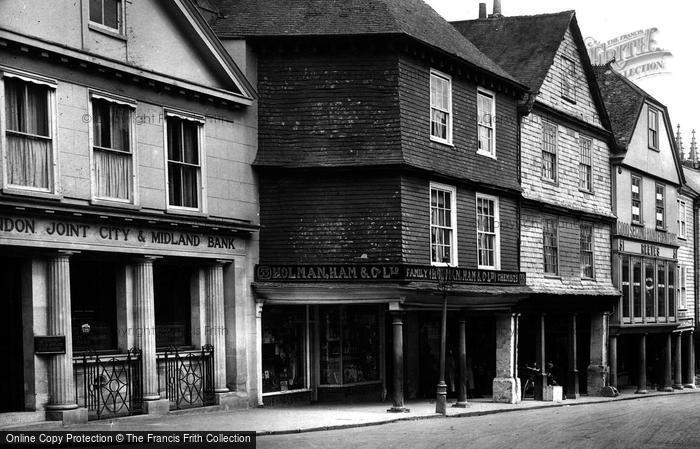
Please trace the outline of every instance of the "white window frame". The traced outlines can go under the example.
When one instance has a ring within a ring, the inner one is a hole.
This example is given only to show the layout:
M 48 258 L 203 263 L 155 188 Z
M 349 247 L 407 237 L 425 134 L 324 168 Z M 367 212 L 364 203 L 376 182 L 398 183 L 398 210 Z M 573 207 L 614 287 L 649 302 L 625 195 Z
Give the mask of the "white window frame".
M 430 182 L 429 187 L 428 199 L 429 221 L 430 225 L 429 226 L 429 255 L 432 266 L 449 266 L 454 267 L 458 266 L 458 257 L 457 212 L 457 187 L 434 182 Z M 432 230 L 434 225 L 432 219 L 432 190 L 441 190 L 450 193 L 451 197 L 451 222 L 452 238 L 451 261 L 447 263 L 433 261 L 432 256 Z
M 632 173 L 630 179 L 630 191 L 631 195 L 630 200 L 630 214 L 631 212 L 630 219 L 631 223 L 641 225 L 644 223 L 643 209 L 643 178 L 640 176 Z M 634 206 L 634 182 L 635 178 L 639 180 L 638 188 L 639 190 L 638 194 L 639 196 L 639 221 L 634 220 L 634 212 L 633 214 Z
M 111 34 L 115 34 L 119 36 L 124 36 L 126 27 L 125 28 L 126 8 L 126 0 L 119 0 L 119 13 L 118 22 L 119 24 L 118 28 L 113 28 L 102 23 L 92 21 L 90 17 L 90 4 L 91 0 L 86 0 L 87 5 L 86 8 L 86 17 L 88 21 L 88 26 L 99 31 L 103 31 Z M 104 2 L 103 0 L 102 15 L 104 18 Z
M 563 73 L 562 78 L 562 98 L 574 103 L 577 101 L 576 94 L 576 61 L 573 59 L 566 56 L 562 56 L 562 69 Z M 570 85 L 568 91 L 565 87 L 568 82 Z M 571 68 L 574 73 L 569 73 Z
M 87 124 L 88 128 L 89 144 L 89 157 L 91 181 L 91 199 L 93 203 L 98 204 L 103 203 L 109 205 L 132 205 L 137 206 L 139 203 L 139 179 L 137 157 L 138 157 L 135 121 L 137 102 L 134 100 L 99 91 L 89 90 L 88 95 L 88 103 L 87 107 L 89 120 Z M 132 168 L 132 197 L 130 200 L 97 196 L 97 188 L 94 157 L 94 129 L 93 131 L 95 117 L 92 117 L 94 99 L 100 99 L 131 108 L 129 120 L 130 130 L 130 141 Z
M 545 277 L 560 277 L 561 254 L 560 247 L 560 221 L 558 217 L 554 216 L 544 216 L 542 223 L 542 238 L 543 260 L 542 258 L 543 266 L 543 273 Z M 544 238 L 545 224 L 547 220 L 553 220 L 556 234 L 556 249 L 557 253 L 556 268 L 556 273 L 546 272 L 546 262 L 545 240 Z
M 677 219 L 679 232 L 678 237 L 681 239 L 686 239 L 687 229 L 687 210 L 685 201 L 678 199 L 678 217 Z
M 477 88 L 477 154 L 478 154 L 497 159 L 496 152 L 496 96 L 495 92 L 489 90 L 481 87 Z M 479 96 L 491 97 L 491 111 L 487 112 L 490 114 L 491 122 L 490 128 L 492 131 L 491 146 L 490 151 L 483 150 L 478 148 L 479 134 L 479 129 L 481 126 L 490 127 L 481 124 L 481 115 L 478 106 L 479 102 L 478 101 Z
M 2 191 L 6 193 L 52 198 L 59 196 L 59 176 L 58 151 L 59 147 L 56 97 L 57 81 L 52 79 L 31 73 L 13 69 L 0 65 L 0 156 L 0 161 L 2 173 Z M 6 118 L 5 78 L 15 78 L 27 83 L 42 85 L 48 87 L 48 97 L 47 101 L 50 137 L 51 141 L 50 176 L 48 189 L 8 184 L 7 139 Z
M 476 228 L 477 234 L 477 264 L 479 269 L 490 270 L 500 270 L 501 264 L 500 226 L 500 209 L 499 198 L 495 196 L 478 193 L 476 195 L 476 214 L 477 224 Z M 480 249 L 479 244 L 480 241 L 479 236 L 482 232 L 480 231 L 478 225 L 479 213 L 478 202 L 481 199 L 493 202 L 494 212 L 494 265 L 491 266 L 479 264 L 479 253 Z
M 659 116 L 660 112 L 657 108 L 647 105 L 647 122 L 648 126 L 647 132 L 648 148 L 655 151 L 659 151 L 659 143 L 660 139 L 659 132 Z M 650 140 L 650 135 L 652 131 L 654 131 L 655 141 Z M 651 119 L 653 115 L 654 119 L 653 124 Z
M 453 111 L 452 78 L 448 75 L 434 69 L 430 69 L 430 81 L 429 85 L 430 95 L 430 103 L 429 126 L 430 140 L 447 145 L 452 145 L 453 137 Z M 447 82 L 449 91 L 448 100 L 449 104 L 447 110 L 440 109 L 433 106 L 433 98 L 431 86 L 433 77 L 440 78 Z M 433 135 L 432 130 L 432 117 L 433 109 L 436 109 L 447 114 L 447 137 L 446 139 Z
M 593 173 L 593 163 L 594 143 L 593 139 L 586 136 L 581 135 L 578 140 L 579 142 L 579 190 L 585 193 L 593 193 L 594 189 L 593 186 L 594 182 Z M 581 169 L 585 166 L 589 167 L 590 173 L 590 178 L 589 180 L 590 184 L 587 189 L 582 187 L 581 186 L 581 176 L 582 174 Z M 584 154 L 584 144 L 586 141 L 588 143 L 588 147 L 589 153 L 586 161 L 586 157 Z
M 205 139 L 205 127 L 206 121 L 204 116 L 170 108 L 164 108 L 163 113 L 164 121 L 163 125 L 165 177 L 165 199 L 168 211 L 180 213 L 191 213 L 198 214 L 207 212 L 206 175 L 205 167 L 206 162 Z M 169 190 L 170 186 L 169 184 L 168 129 L 168 117 L 179 118 L 183 120 L 187 120 L 198 124 L 198 143 L 199 171 L 198 187 L 199 195 L 197 208 L 192 208 L 170 204 Z
M 544 153 L 554 154 L 554 161 L 552 169 L 553 178 L 546 177 L 543 170 L 543 166 L 541 166 L 541 179 L 545 181 L 545 182 L 557 184 L 558 182 L 558 169 L 559 163 L 558 146 L 559 148 L 558 142 L 559 128 L 558 124 L 546 120 L 542 120 L 541 149 L 540 157 L 541 163 Z M 548 126 L 553 127 L 554 131 L 554 151 L 552 152 L 545 150 L 545 138 L 546 132 L 545 127 Z
M 656 229 L 661 230 L 666 230 L 667 226 L 666 207 L 666 187 L 663 183 L 655 183 L 654 206 L 654 224 Z M 662 214 L 662 226 L 658 226 L 658 211 L 659 207 L 658 200 L 659 202 L 658 196 L 659 194 L 658 189 L 661 188 L 662 192 L 661 206 Z
M 579 224 L 579 260 L 580 264 L 581 278 L 585 280 L 596 280 L 595 248 L 595 225 L 590 222 L 583 222 Z M 591 267 L 592 272 L 590 277 L 584 276 L 581 264 L 581 257 L 583 253 L 583 249 L 581 246 L 581 232 L 584 227 L 589 227 L 591 231 L 590 240 Z

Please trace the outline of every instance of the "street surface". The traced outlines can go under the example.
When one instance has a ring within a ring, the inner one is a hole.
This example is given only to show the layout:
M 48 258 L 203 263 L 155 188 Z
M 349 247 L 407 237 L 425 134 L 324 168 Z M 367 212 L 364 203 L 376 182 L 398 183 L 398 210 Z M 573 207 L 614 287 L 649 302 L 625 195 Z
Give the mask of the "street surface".
M 512 412 L 484 416 L 419 420 L 341 430 L 270 436 L 258 436 L 257 447 L 261 449 L 274 448 L 466 448 L 484 449 L 491 448 L 534 448 L 538 449 L 613 448 L 655 449 L 664 448 L 700 448 L 700 395 L 689 394 L 606 403 Z

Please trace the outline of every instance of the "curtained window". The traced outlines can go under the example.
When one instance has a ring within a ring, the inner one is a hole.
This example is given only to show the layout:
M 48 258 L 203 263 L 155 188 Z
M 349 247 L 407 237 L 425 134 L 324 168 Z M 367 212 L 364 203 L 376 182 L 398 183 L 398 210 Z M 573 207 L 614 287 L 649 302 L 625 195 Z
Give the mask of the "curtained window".
M 435 71 L 431 71 L 430 82 L 431 130 L 431 137 L 444 143 L 451 143 L 452 135 L 452 129 L 451 131 L 452 121 L 451 117 L 452 111 L 452 107 L 451 80 L 449 76 L 439 73 Z
M 92 102 L 93 112 L 93 148 L 96 196 L 100 198 L 133 201 L 133 167 L 131 141 L 131 107 L 115 103 L 102 99 L 94 98 Z
M 477 94 L 478 136 L 478 151 L 490 156 L 495 157 L 495 142 L 494 138 L 495 130 L 495 96 L 485 91 L 479 90 Z
M 198 209 L 200 205 L 201 168 L 199 136 L 200 124 L 196 122 L 168 115 L 167 126 L 169 205 L 180 207 Z
M 8 77 L 4 78 L 5 94 L 7 182 L 9 186 L 24 187 L 48 191 L 51 190 L 52 174 L 52 144 L 49 96 L 49 87 L 42 85 L 36 84 L 18 79 Z

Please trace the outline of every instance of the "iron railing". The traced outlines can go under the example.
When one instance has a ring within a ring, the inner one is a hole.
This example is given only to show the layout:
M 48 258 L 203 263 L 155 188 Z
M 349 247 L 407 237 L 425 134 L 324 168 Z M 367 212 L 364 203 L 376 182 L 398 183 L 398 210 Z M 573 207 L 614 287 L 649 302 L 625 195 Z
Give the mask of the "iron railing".
M 126 354 L 101 356 L 93 351 L 87 351 L 80 355 L 74 357 L 74 369 L 76 389 L 76 401 L 79 406 L 88 408 L 88 419 L 102 419 L 143 413 L 142 400 L 141 350 L 135 348 L 130 350 Z
M 169 399 L 171 409 L 181 409 L 211 405 L 215 403 L 214 384 L 214 349 L 212 345 L 204 345 L 201 350 L 180 352 L 177 348 L 172 347 L 157 355 L 158 369 L 158 388 L 162 395 Z

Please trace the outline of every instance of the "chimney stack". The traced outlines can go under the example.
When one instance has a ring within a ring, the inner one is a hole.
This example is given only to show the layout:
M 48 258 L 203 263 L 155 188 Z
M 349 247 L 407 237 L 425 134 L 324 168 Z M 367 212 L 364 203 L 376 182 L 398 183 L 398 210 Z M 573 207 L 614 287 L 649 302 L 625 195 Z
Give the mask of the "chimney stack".
M 481 19 L 486 19 L 487 17 L 487 7 L 486 3 L 479 3 L 479 14 L 478 18 Z
M 692 162 L 693 168 L 698 168 L 698 151 L 696 139 L 695 135 L 696 133 L 694 129 L 692 132 L 692 136 L 690 153 L 690 157 Z
M 501 0 L 494 0 L 493 7 L 493 13 L 490 17 L 497 18 L 502 17 Z

